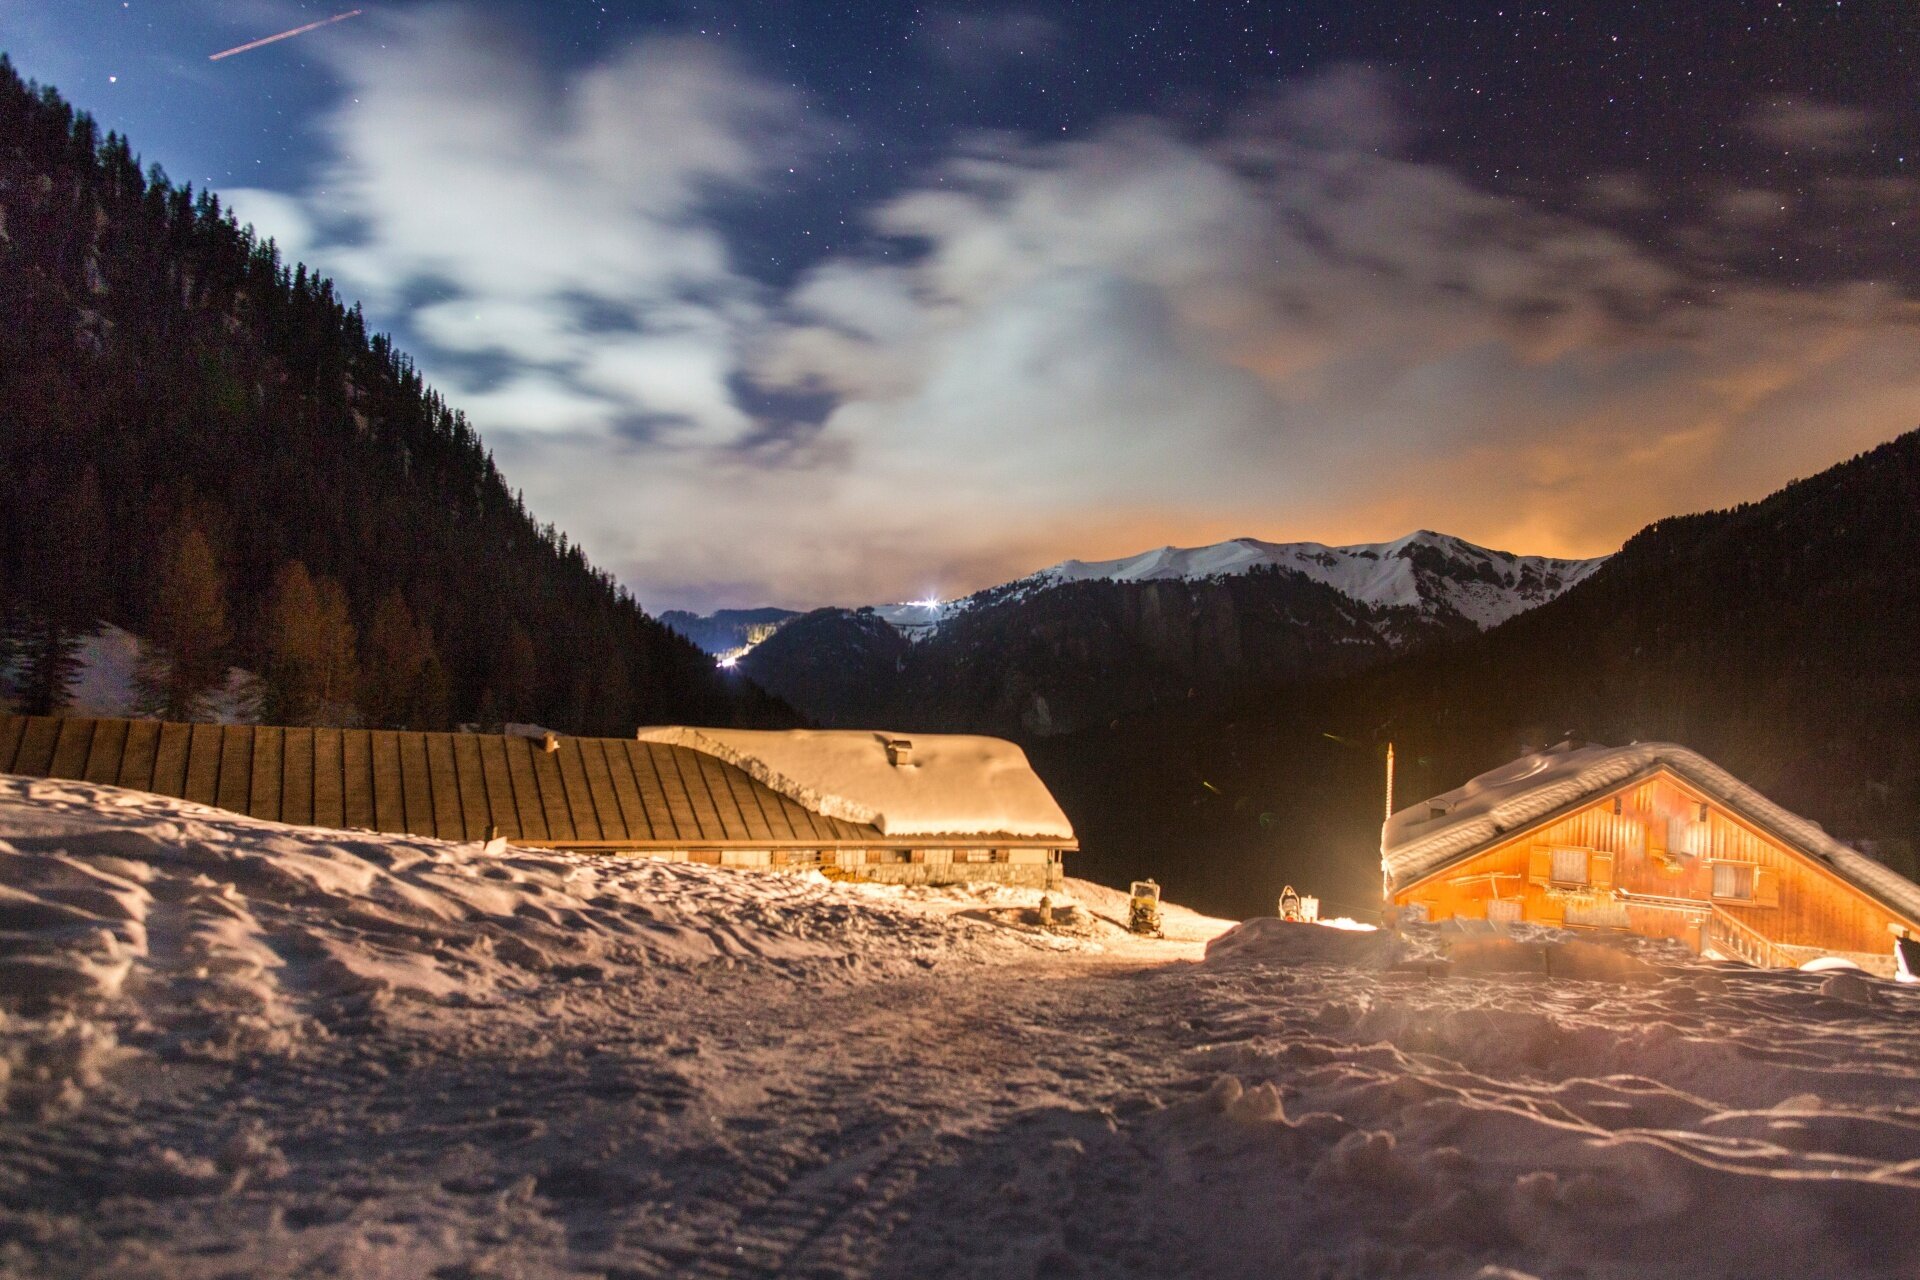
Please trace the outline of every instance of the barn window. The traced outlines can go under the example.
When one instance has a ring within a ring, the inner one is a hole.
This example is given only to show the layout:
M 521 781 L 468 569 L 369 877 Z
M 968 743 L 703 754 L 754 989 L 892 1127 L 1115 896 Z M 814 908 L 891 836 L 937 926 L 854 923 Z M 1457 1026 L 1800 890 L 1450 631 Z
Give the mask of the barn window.
M 1741 900 L 1749 900 L 1753 897 L 1754 867 L 1750 864 L 1727 862 L 1715 862 L 1713 866 L 1712 897 Z
M 1589 878 L 1588 861 L 1588 850 L 1581 848 L 1556 848 L 1552 850 L 1551 878 L 1554 883 L 1569 884 L 1586 884 Z

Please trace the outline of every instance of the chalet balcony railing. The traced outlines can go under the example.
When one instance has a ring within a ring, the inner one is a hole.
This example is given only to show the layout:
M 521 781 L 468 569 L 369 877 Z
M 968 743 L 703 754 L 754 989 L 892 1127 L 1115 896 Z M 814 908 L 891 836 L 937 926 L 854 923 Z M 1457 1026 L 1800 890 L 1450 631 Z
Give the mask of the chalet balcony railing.
M 1788 951 L 1742 920 L 1715 905 L 1712 910 L 1708 925 L 1708 943 L 1711 948 L 1723 955 L 1759 968 L 1796 968 L 1799 961 Z

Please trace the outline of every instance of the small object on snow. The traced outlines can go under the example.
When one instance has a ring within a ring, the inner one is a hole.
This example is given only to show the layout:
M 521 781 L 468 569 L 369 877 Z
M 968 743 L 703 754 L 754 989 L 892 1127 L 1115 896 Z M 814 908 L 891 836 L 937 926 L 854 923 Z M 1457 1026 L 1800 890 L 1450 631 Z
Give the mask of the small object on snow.
M 1054 923 L 1053 914 L 1053 905 L 1050 896 L 1042 895 L 1038 905 L 1039 925 L 1044 928 L 1052 928 Z
M 1160 887 L 1152 878 L 1142 881 L 1132 882 L 1129 916 L 1129 931 L 1134 934 L 1161 938 L 1165 936 L 1162 926 L 1160 906 Z
M 911 739 L 901 738 L 889 738 L 885 744 L 889 763 L 897 768 L 914 768 L 913 755 L 913 743 Z
M 1291 884 L 1286 884 L 1278 900 L 1277 914 L 1281 919 L 1293 922 L 1304 922 L 1304 916 L 1301 897 Z

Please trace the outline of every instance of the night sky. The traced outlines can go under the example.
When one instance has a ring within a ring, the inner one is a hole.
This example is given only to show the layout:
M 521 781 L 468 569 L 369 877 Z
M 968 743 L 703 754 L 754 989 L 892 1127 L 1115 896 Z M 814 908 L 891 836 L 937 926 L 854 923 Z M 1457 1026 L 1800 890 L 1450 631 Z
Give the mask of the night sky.
M 1434 528 L 1513 551 L 1598 555 L 1655 517 L 1749 499 L 1919 424 L 1920 12 L 1911 3 L 1566 5 L 1124 4 L 1057 5 L 449 3 L 361 0 L 362 16 L 214 63 L 207 55 L 352 8 L 352 0 L 0 0 L 0 44 L 24 75 L 55 86 L 178 180 L 211 187 L 287 251 L 333 275 L 475 421 L 537 514 L 572 532 L 651 607 L 872 602 L 966 591 L 1055 562 L 1242 536 L 1346 542 Z

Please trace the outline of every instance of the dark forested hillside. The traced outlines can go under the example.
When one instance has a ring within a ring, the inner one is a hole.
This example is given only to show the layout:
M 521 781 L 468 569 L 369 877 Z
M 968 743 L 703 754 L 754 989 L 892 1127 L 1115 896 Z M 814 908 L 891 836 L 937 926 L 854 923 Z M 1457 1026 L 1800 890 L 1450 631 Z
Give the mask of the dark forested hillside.
M 1111 878 L 1157 873 L 1175 897 L 1230 912 L 1269 910 L 1281 884 L 1290 879 L 1349 907 L 1378 903 L 1377 849 L 1386 741 L 1397 744 L 1399 805 L 1451 787 L 1520 753 L 1569 736 L 1607 743 L 1669 739 L 1701 751 L 1769 795 L 1847 839 L 1870 842 L 1908 875 L 1920 826 L 1920 433 L 1912 433 L 1751 505 L 1657 522 L 1635 537 L 1590 580 L 1485 635 L 1434 647 L 1341 681 L 1284 685 L 1030 746 L 1084 840 L 1081 869 Z
M 180 679 L 233 662 L 268 674 L 283 707 L 321 718 L 360 703 L 369 721 L 428 726 L 467 720 L 534 720 L 575 731 L 624 732 L 643 720 L 778 721 L 786 712 L 652 620 L 566 536 L 536 522 L 503 479 L 474 430 L 330 284 L 239 227 L 214 194 L 175 186 L 50 91 L 27 86 L 0 57 L 0 606 L 24 704 L 57 704 L 77 633 L 103 617 L 164 643 Z M 179 693 L 160 680 L 155 698 L 171 705 Z

